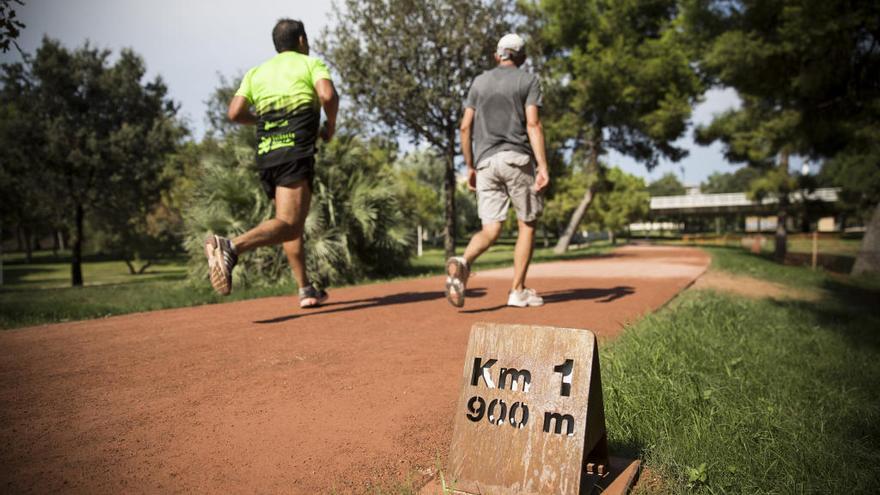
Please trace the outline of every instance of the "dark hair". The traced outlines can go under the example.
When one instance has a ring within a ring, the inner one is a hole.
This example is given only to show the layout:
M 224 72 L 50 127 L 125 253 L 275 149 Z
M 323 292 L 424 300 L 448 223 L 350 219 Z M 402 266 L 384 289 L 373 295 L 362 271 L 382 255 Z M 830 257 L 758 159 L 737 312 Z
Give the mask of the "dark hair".
M 287 18 L 283 18 L 278 20 L 272 32 L 272 37 L 275 48 L 278 53 L 285 51 L 292 51 L 299 47 L 300 43 L 299 38 L 306 35 L 303 23 L 300 21 Z

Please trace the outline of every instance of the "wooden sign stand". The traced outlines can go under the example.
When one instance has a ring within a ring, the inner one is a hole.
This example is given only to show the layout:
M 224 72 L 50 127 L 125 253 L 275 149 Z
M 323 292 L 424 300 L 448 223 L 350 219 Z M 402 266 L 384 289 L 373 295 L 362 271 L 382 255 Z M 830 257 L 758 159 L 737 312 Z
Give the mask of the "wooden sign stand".
M 478 323 L 472 327 L 462 378 L 462 388 L 455 414 L 449 473 L 444 478 L 449 485 L 442 489 L 444 493 L 509 495 L 557 493 L 587 495 L 599 489 L 604 493 L 626 493 L 635 481 L 639 467 L 638 461 L 609 459 L 596 335 L 586 330 L 537 326 Z

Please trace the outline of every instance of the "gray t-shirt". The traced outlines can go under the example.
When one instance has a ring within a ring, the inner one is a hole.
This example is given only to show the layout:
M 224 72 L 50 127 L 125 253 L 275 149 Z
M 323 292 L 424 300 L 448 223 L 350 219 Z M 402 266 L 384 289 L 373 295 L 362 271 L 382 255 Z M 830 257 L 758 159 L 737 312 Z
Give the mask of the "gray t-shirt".
M 513 67 L 499 66 L 478 76 L 472 84 L 465 101 L 464 106 L 475 110 L 473 138 L 475 150 L 475 167 L 484 160 L 497 152 L 511 150 L 533 155 L 529 142 L 526 127 L 525 107 L 529 105 L 542 106 L 542 95 L 539 80 L 536 76 L 526 71 Z

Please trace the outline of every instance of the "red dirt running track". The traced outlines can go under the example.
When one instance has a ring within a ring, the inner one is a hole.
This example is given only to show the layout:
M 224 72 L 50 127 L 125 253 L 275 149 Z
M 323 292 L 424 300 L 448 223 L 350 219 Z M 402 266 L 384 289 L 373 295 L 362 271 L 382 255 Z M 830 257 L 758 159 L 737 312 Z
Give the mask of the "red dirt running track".
M 702 273 L 710 260 L 702 251 L 680 248 L 627 247 L 595 259 L 534 265 L 528 283 L 544 295 L 547 304 L 541 308 L 522 309 L 505 307 L 511 269 L 483 271 L 471 279 L 466 307 L 457 311 L 443 298 L 441 277 L 369 285 L 333 290 L 328 305 L 313 311 L 299 310 L 293 298 L 271 298 L 5 331 L 0 333 L 0 492 L 129 493 L 133 492 L 286 493 L 363 492 L 376 485 L 388 487 L 411 473 L 427 472 L 445 460 L 451 436 L 453 414 L 469 330 L 476 320 L 588 328 L 604 339 L 617 334 L 625 324 L 662 305 Z

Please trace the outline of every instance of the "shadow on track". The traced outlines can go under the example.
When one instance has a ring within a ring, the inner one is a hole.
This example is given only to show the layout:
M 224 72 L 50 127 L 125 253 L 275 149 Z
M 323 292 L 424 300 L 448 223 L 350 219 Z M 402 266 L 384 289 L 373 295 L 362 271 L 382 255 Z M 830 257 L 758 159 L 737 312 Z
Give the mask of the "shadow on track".
M 541 293 L 546 305 L 550 304 L 576 300 L 583 300 L 596 299 L 601 303 L 608 303 L 635 293 L 634 287 L 629 286 L 616 286 L 616 287 L 604 289 L 585 288 L 577 289 L 571 289 Z M 501 305 L 471 310 L 464 310 L 459 312 L 472 314 L 496 311 L 507 307 L 506 303 Z M 469 289 L 468 294 L 468 298 L 472 297 Z
M 274 318 L 254 321 L 254 323 L 263 324 L 279 323 L 311 315 L 318 315 L 365 309 L 375 307 L 423 302 L 445 298 L 444 291 L 433 291 L 429 292 L 406 292 L 373 298 L 325 303 L 315 310 L 302 310 L 307 312 L 291 314 Z M 483 297 L 486 293 L 485 289 L 477 288 L 468 291 L 468 297 Z M 324 308 L 339 306 L 331 309 Z

